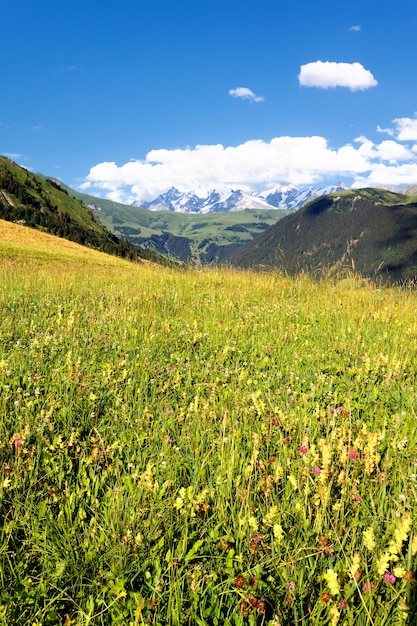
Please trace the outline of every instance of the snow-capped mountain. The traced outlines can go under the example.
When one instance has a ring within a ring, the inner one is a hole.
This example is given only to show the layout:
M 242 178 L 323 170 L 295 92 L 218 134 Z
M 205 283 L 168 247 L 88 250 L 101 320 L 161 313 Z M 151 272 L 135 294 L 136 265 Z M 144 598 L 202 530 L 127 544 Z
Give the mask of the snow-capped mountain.
M 298 188 L 294 186 L 277 186 L 263 192 L 253 192 L 241 190 L 233 190 L 225 191 L 212 190 L 206 195 L 201 196 L 193 191 L 182 192 L 173 187 L 150 202 L 135 203 L 150 210 L 165 210 L 184 213 L 203 213 L 238 211 L 246 209 L 298 209 L 314 197 L 325 195 L 333 192 L 348 189 L 342 182 L 338 184 L 320 188 L 316 187 Z

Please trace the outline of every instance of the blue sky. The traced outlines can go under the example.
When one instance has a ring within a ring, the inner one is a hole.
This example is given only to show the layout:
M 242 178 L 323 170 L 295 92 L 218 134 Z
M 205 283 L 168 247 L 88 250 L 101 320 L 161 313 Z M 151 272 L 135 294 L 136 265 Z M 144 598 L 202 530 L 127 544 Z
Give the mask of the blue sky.
M 127 202 L 150 199 L 173 185 L 183 189 L 242 188 L 259 191 L 282 185 L 318 185 L 341 180 L 354 186 L 417 183 L 417 42 L 417 3 L 413 0 L 351 0 L 347 2 L 299 0 L 240 0 L 192 0 L 15 0 L 2 6 L 0 47 L 2 94 L 0 105 L 0 151 L 27 168 L 60 178 L 64 183 L 90 193 Z

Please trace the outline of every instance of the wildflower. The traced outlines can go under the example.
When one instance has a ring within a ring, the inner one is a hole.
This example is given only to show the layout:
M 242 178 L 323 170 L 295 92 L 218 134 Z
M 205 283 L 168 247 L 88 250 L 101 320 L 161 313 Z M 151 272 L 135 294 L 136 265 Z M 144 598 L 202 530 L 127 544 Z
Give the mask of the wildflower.
M 405 577 L 406 571 L 402 566 L 398 566 L 393 569 L 393 573 L 394 575 L 397 579 Z
M 167 410 L 167 415 L 169 416 L 173 414 L 173 411 L 171 410 Z
M 368 529 L 363 532 L 363 541 L 365 546 L 369 551 L 373 551 L 376 545 L 374 531 L 373 527 L 369 527 Z
M 414 575 L 412 571 L 406 571 L 403 576 L 406 581 L 409 582 L 413 581 L 414 579 Z
M 178 497 L 177 497 L 174 503 L 174 508 L 177 508 L 175 509 L 180 510 L 182 508 L 183 504 L 184 503 L 182 498 Z
M 312 470 L 313 473 L 316 474 L 320 474 L 321 470 L 321 468 L 319 467 L 313 467 Z
M 240 610 L 243 616 L 247 616 L 248 615 L 250 610 L 250 605 L 247 603 L 249 602 L 242 601 L 239 606 L 240 608 Z
M 262 521 L 265 526 L 269 526 L 271 525 L 273 520 L 276 516 L 278 512 L 278 506 L 274 505 L 273 505 L 265 517 Z
M 383 577 L 385 581 L 389 582 L 390 584 L 394 584 L 396 581 L 396 576 L 393 574 L 389 572 L 386 572 Z
M 236 587 L 241 588 L 243 587 L 245 583 L 244 577 L 242 574 L 238 574 L 240 575 L 237 575 L 234 581 L 236 586 Z
M 248 580 L 248 585 L 251 586 L 255 586 L 257 583 L 257 579 L 252 576 L 250 576 Z
M 295 583 L 291 581 L 288 581 L 285 586 L 287 590 L 294 591 L 295 589 Z
M 297 481 L 294 475 L 290 475 L 288 478 L 288 480 L 292 486 L 295 492 L 296 489 L 297 491 L 298 486 Z
M 368 581 L 370 582 L 365 582 L 363 588 L 364 593 L 370 593 L 374 591 L 375 587 L 375 585 L 373 581 Z
M 329 568 L 325 574 L 324 573 L 323 577 L 326 581 L 328 585 L 329 589 L 331 595 L 337 595 L 340 593 L 340 589 L 338 579 L 337 573 L 333 570 Z
M 325 592 L 321 595 L 320 599 L 325 603 L 328 603 L 330 600 L 331 599 L 331 595 L 329 593 Z
M 389 552 L 385 552 L 379 559 L 377 565 L 377 573 L 382 576 L 387 570 L 389 564 L 392 560 L 396 560 L 399 558 L 394 555 L 390 554 Z
M 258 528 L 258 524 L 257 520 L 254 516 L 250 516 L 248 520 L 248 524 L 251 529 L 256 532 Z
M 343 610 L 347 610 L 348 608 L 348 604 L 347 600 L 343 598 L 339 601 L 337 606 Z
M 388 547 L 388 552 L 393 555 L 397 555 L 401 550 L 403 542 L 407 539 L 408 532 L 411 530 L 412 525 L 411 516 L 407 513 L 402 519 L 395 530 L 393 539 L 390 543 Z
M 330 609 L 331 619 L 330 625 L 332 626 L 336 626 L 339 622 L 340 616 L 340 612 L 336 606 L 332 606 Z
M 258 600 L 256 607 L 256 608 L 260 613 L 264 613 L 266 609 L 266 605 L 264 601 L 260 600 Z
M 273 533 L 275 541 L 278 545 L 282 540 L 284 536 L 284 532 L 282 527 L 281 524 L 274 524 L 273 529 Z
M 349 452 L 349 458 L 354 460 L 357 459 L 357 454 L 354 448 L 351 448 Z
M 308 451 L 308 447 L 305 445 L 301 445 L 299 449 L 300 453 L 303 454 L 307 453 Z
M 357 580 L 356 575 L 359 571 L 360 560 L 360 556 L 358 552 L 356 552 L 353 557 L 352 561 L 351 572 L 354 579 Z

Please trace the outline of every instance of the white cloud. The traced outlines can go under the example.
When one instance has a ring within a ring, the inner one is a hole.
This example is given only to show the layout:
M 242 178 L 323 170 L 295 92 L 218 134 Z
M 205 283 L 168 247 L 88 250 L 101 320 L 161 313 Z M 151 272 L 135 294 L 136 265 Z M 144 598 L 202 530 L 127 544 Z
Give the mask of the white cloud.
M 249 100 L 255 102 L 259 102 L 264 101 L 264 97 L 258 96 L 250 89 L 246 87 L 237 87 L 237 88 L 229 90 L 229 94 L 233 97 L 238 98 Z
M 361 25 L 354 25 L 349 28 L 349 31 L 358 32 L 361 30 Z
M 376 143 L 363 136 L 337 148 L 330 147 L 326 139 L 319 136 L 300 137 L 280 136 L 268 142 L 260 140 L 251 140 L 236 146 L 210 145 L 198 145 L 193 148 L 177 149 L 161 149 L 149 151 L 144 160 L 133 160 L 121 165 L 111 162 L 99 163 L 92 168 L 81 187 L 85 191 L 121 202 L 130 203 L 154 199 L 158 195 L 173 186 L 183 190 L 191 190 L 208 193 L 211 189 L 226 190 L 239 188 L 251 191 L 262 191 L 280 185 L 294 184 L 301 187 L 326 181 L 344 180 L 357 186 L 384 184 L 417 183 L 417 155 L 415 147 L 404 145 L 391 139 Z
M 395 134 L 394 130 L 390 128 L 383 128 L 378 125 L 376 131 L 382 133 L 387 134 L 391 136 L 394 136 Z
M 398 118 L 393 120 L 394 125 L 395 123 L 397 134 L 397 139 L 401 141 L 413 141 L 417 140 L 417 118 Z
M 365 137 L 357 137 L 355 142 L 360 144 L 359 152 L 365 157 L 370 160 L 387 161 L 393 164 L 397 163 L 400 161 L 406 161 L 415 158 L 412 150 L 407 147 L 392 140 L 386 140 L 377 145 L 372 142 Z
M 301 86 L 310 87 L 317 87 L 325 89 L 329 88 L 342 87 L 348 88 L 352 91 L 363 90 L 376 86 L 378 84 L 370 71 L 366 69 L 359 63 L 344 63 L 315 61 L 301 66 L 298 78 Z

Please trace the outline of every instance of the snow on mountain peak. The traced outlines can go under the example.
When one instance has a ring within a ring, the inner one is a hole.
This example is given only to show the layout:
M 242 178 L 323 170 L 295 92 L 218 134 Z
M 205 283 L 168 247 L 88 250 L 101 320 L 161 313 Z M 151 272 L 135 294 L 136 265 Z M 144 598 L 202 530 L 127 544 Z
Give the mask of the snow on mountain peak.
M 237 211 L 248 209 L 298 209 L 312 198 L 348 188 L 342 183 L 328 186 L 320 188 L 316 187 L 298 188 L 292 185 L 277 185 L 263 192 L 238 189 L 221 190 L 215 189 L 207 190 L 199 189 L 198 192 L 193 190 L 182 191 L 173 186 L 150 202 L 135 203 L 150 210 L 164 210 L 187 213 L 203 213 Z

